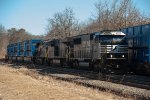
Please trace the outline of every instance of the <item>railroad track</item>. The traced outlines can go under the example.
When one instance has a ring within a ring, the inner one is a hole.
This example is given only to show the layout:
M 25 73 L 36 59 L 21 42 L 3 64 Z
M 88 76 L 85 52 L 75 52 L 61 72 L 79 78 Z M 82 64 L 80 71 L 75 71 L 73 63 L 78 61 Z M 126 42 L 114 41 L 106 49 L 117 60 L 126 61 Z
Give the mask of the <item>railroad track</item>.
M 26 67 L 29 68 L 31 70 L 35 70 L 39 72 L 41 74 L 57 74 L 55 73 L 60 74 L 65 74 L 79 76 L 85 78 L 89 78 L 89 79 L 105 81 L 111 82 L 119 84 L 127 85 L 129 86 L 136 87 L 144 89 L 150 90 L 150 77 L 146 76 L 130 75 L 131 74 L 124 75 L 126 74 L 122 75 L 109 74 L 105 74 L 105 75 L 98 72 L 91 71 L 85 70 L 74 69 L 69 67 L 65 67 L 51 66 L 44 65 L 30 64 L 24 64 L 28 66 Z M 32 69 L 31 67 L 32 65 Z
M 105 75 L 98 72 L 89 71 L 85 70 L 74 69 L 66 67 L 49 66 L 44 65 L 35 65 L 35 68 L 39 73 L 44 74 L 42 73 L 46 74 L 53 73 L 61 74 L 65 74 L 74 75 L 86 78 L 98 80 L 111 82 L 119 84 L 127 85 L 129 86 L 136 87 L 144 89 L 150 90 L 150 77 L 146 76 L 130 75 L 131 74 L 125 75 L 124 73 L 124 75 L 106 74 Z
M 94 88 L 106 91 L 108 90 L 113 93 L 122 96 L 126 96 L 138 98 L 135 100 L 150 100 L 150 78 L 145 76 L 127 75 L 113 75 L 115 74 L 107 75 L 101 75 L 97 72 L 82 70 L 74 69 L 66 67 L 64 68 L 56 66 L 39 65 L 29 64 L 18 63 L 14 64 L 15 63 L 9 65 L 9 66 L 17 68 L 23 67 L 27 67 L 29 70 L 34 71 L 43 75 L 47 75 L 54 78 L 71 82 Z M 3 64 L 5 64 L 4 62 Z M 6 64 L 8 64 L 7 62 Z

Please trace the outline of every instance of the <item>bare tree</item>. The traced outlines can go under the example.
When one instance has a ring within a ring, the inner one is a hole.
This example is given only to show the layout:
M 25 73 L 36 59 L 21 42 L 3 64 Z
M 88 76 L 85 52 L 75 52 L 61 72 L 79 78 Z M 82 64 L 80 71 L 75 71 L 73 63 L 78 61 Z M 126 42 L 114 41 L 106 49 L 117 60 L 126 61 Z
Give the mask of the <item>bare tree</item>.
M 53 18 L 49 18 L 48 23 L 48 34 L 49 38 L 57 38 L 57 39 L 69 37 L 73 35 L 79 30 L 78 23 L 74 16 L 73 10 L 70 8 L 66 8 L 63 12 L 59 12 L 54 14 Z
M 4 57 L 6 53 L 6 49 L 8 42 L 8 36 L 6 35 L 8 35 L 6 31 L 4 26 L 2 25 L 0 25 L 0 58 Z
M 96 13 L 95 12 L 93 20 L 85 29 L 85 30 L 89 30 L 89 32 L 99 31 L 104 30 L 118 30 L 118 29 L 130 26 L 144 24 L 150 23 L 150 17 L 147 17 L 147 15 L 140 12 L 140 11 L 132 2 L 132 0 L 113 0 L 111 4 L 111 1 L 109 0 L 104 0 L 106 1 L 99 0 L 99 1 L 95 3 Z
M 6 31 L 4 26 L 0 24 L 0 34 L 5 33 L 3 32 L 7 32 Z
M 27 32 L 26 31 L 25 29 L 20 29 L 12 28 L 8 30 L 9 39 L 9 43 L 12 43 L 21 42 L 25 40 L 29 40 L 35 37 Z

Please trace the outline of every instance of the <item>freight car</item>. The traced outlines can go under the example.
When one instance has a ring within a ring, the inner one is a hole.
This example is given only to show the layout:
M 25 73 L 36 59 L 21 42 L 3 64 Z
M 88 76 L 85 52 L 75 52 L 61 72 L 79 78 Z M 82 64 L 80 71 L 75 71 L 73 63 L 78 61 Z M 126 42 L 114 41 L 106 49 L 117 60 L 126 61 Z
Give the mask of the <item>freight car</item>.
M 146 24 L 144 25 L 134 26 L 121 29 L 121 31 L 125 33 L 126 34 L 127 42 L 128 40 L 129 52 L 129 60 L 132 68 L 135 72 L 143 74 L 143 73 L 149 75 L 150 75 L 150 24 Z
M 7 47 L 7 51 L 6 60 L 19 61 L 24 61 L 22 62 L 26 61 L 28 62 L 32 61 L 32 59 L 34 55 L 36 52 L 37 46 L 36 46 L 37 44 L 42 42 L 42 40 L 38 39 L 30 39 L 32 40 L 28 40 L 21 42 L 9 44 Z

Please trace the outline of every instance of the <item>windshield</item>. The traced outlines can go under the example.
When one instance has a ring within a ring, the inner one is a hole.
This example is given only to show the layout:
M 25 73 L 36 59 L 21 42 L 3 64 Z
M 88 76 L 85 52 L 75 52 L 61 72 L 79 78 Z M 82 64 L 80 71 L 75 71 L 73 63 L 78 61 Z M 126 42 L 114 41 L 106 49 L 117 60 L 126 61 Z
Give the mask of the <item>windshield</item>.
M 99 35 L 99 36 L 95 38 L 99 39 L 99 42 L 103 45 L 116 45 L 121 43 L 123 38 L 124 38 L 124 35 Z

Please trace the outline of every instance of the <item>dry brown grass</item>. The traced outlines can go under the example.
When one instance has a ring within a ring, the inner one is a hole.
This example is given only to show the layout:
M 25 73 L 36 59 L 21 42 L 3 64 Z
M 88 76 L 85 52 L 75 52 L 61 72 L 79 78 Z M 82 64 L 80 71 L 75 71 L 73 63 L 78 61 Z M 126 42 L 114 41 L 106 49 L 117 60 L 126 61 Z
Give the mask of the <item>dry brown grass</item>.
M 119 97 L 119 96 L 112 94 L 108 92 L 103 92 L 90 88 L 89 88 L 72 83 L 64 82 L 66 81 L 57 80 L 54 78 L 50 77 L 46 75 L 41 75 L 39 74 L 35 71 L 31 71 L 25 68 L 16 69 L 14 68 L 9 67 L 6 65 L 4 66 L 0 65 L 0 98 L 2 98 L 5 100 L 9 100 L 7 99 L 14 100 L 52 100 L 50 99 L 57 100 L 130 100 L 127 98 Z

